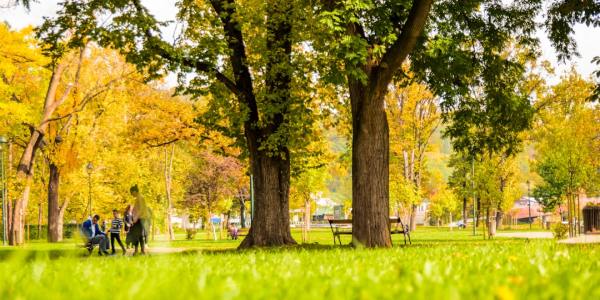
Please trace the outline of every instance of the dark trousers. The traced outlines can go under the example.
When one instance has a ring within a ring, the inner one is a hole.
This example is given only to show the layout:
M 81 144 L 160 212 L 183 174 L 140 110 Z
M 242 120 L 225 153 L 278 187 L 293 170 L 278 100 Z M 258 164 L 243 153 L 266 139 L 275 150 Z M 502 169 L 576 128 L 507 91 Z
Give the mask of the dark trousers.
M 145 242 L 143 237 L 136 241 L 134 243 L 134 253 L 137 254 L 138 250 L 138 245 L 141 246 L 141 253 L 144 254 L 145 254 Z
M 120 238 L 120 233 L 112 233 L 110 234 L 111 238 L 111 242 L 112 252 L 114 255 L 115 251 L 115 240 L 118 242 L 123 251 L 125 251 L 125 248 Z

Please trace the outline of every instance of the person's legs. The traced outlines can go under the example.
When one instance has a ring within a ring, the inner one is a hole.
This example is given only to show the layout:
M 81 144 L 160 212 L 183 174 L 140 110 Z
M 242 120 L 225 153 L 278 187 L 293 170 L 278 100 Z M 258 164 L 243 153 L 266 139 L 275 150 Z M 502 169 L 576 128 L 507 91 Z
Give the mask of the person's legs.
M 144 254 L 145 254 L 145 241 L 143 238 L 140 243 L 141 245 L 141 253 Z
M 99 250 L 103 253 L 107 254 L 108 253 L 107 248 L 108 250 L 108 239 L 106 236 L 102 235 L 98 236 L 100 237 Z
M 118 234 L 113 234 L 112 232 L 110 236 L 111 242 L 112 255 L 113 254 L 115 254 L 115 239 L 118 239 Z M 119 242 L 120 244 L 120 241 Z
M 111 236 L 115 235 L 114 236 L 116 240 L 119 244 L 124 254 L 125 254 L 126 250 L 120 238 L 120 234 L 111 234 Z M 114 240 L 112 241 L 113 247 L 113 253 L 115 252 L 114 247 Z
M 134 249 L 134 253 L 132 254 L 136 255 L 138 252 L 138 247 L 139 241 L 135 241 L 134 243 L 133 241 Z
M 93 249 L 95 245 L 99 245 L 100 241 L 100 240 L 99 236 L 94 236 L 96 237 L 92 237 L 89 241 L 91 249 L 89 251 L 91 252 Z M 99 252 L 97 253 L 101 254 L 100 249 L 98 250 Z

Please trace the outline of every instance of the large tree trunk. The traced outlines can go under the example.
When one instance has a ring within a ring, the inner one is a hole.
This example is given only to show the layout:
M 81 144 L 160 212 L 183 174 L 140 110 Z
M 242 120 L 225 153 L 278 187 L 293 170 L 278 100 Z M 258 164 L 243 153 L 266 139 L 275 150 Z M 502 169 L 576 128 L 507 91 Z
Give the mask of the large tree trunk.
M 291 235 L 289 217 L 289 200 L 290 166 L 289 159 L 285 159 L 275 156 L 270 157 L 263 152 L 258 152 L 251 156 L 254 181 L 254 191 L 255 197 L 254 206 L 254 215 L 249 233 L 241 243 L 240 248 L 246 248 L 256 246 L 276 246 L 296 244 Z
M 285 144 L 277 146 L 275 151 L 261 149 L 262 144 L 288 122 L 286 116 L 291 94 L 291 81 L 292 23 L 293 1 L 276 1 L 267 1 L 266 7 L 267 13 L 267 58 L 265 80 L 266 91 L 270 105 L 282 107 L 276 109 L 275 113 L 265 112 L 273 118 L 264 128 L 257 128 L 259 121 L 257 104 L 254 95 L 250 93 L 251 88 L 251 79 L 247 65 L 239 69 L 240 73 L 235 75 L 241 78 L 239 86 L 247 92 L 244 97 L 249 106 L 249 116 L 244 125 L 246 140 L 250 154 L 251 168 L 254 179 L 255 192 L 254 213 L 249 233 L 240 245 L 240 249 L 255 246 L 276 246 L 297 244 L 291 235 L 289 217 L 290 157 L 289 150 Z M 240 55 L 246 56 L 244 52 L 240 49 Z M 242 40 L 240 32 L 238 41 Z M 234 45 L 234 49 L 240 46 Z
M 428 17 L 432 2 L 431 0 L 414 1 L 406 20 L 402 27 L 402 31 L 395 42 L 389 47 L 381 58 L 370 57 L 359 67 L 368 80 L 359 79 L 353 75 L 349 75 L 348 81 L 352 111 L 352 127 L 353 131 L 352 152 L 353 224 L 353 244 L 369 247 L 391 247 L 389 228 L 389 131 L 385 109 L 384 100 L 388 87 L 394 75 L 401 67 L 406 58 L 415 46 L 417 38 L 421 33 Z M 347 27 L 347 32 L 361 39 L 365 34 L 364 28 L 358 23 L 350 22 Z
M 391 242 L 389 230 L 389 132 L 386 113 L 384 107 L 384 92 L 380 92 L 373 95 L 367 93 L 367 88 L 360 82 L 350 79 L 350 95 L 352 107 L 353 130 L 352 151 L 352 172 L 353 242 L 354 246 L 375 247 L 391 247 Z
M 63 211 L 59 204 L 59 193 L 60 171 L 57 165 L 51 162 L 49 165 L 48 196 L 48 221 L 47 238 L 48 242 L 58 242 L 63 240 L 63 220 L 61 211 Z

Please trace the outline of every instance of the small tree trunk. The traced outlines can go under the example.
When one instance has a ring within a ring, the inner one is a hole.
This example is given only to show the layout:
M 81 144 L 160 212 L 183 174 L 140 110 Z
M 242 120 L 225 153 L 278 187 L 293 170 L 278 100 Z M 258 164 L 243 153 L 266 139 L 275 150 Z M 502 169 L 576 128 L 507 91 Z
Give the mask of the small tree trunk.
M 410 223 L 410 231 L 415 231 L 417 226 L 416 221 L 417 210 L 418 206 L 415 204 L 411 204 Z
M 245 204 L 243 198 L 240 198 L 240 218 L 241 228 L 246 228 L 246 221 L 245 208 L 246 210 Z
M 57 242 L 62 241 L 63 237 L 63 223 L 62 219 L 60 215 L 61 210 L 59 204 L 59 193 L 60 173 L 58 167 L 52 161 L 49 165 L 48 195 L 48 227 L 47 238 L 48 242 Z
M 24 242 L 24 234 L 25 209 L 27 206 L 30 196 L 31 189 L 31 185 L 33 180 L 33 173 L 29 173 L 26 176 L 23 189 L 22 198 L 16 200 L 13 205 L 12 212 L 12 221 L 10 226 L 9 239 L 9 245 L 22 245 Z M 33 168 L 29 171 L 33 172 Z
M 487 211 L 487 217 L 489 220 L 487 221 L 488 231 L 488 238 L 492 239 L 495 236 L 496 232 L 496 221 L 491 217 L 496 214 L 496 213 L 492 211 L 491 213 L 489 209 Z
M 172 224 L 171 220 L 172 214 L 172 198 L 171 194 L 172 180 L 172 167 L 174 152 L 174 144 L 171 144 L 171 151 L 170 158 L 166 146 L 165 149 L 165 185 L 167 202 L 166 217 L 166 222 L 169 240 L 174 240 L 175 238 Z
M 499 230 L 502 228 L 503 215 L 504 215 L 502 211 L 499 208 L 496 212 L 496 218 L 495 222 L 496 224 L 495 228 Z
M 309 236 L 310 226 L 311 206 L 310 200 L 306 200 L 305 203 L 304 212 L 303 241 L 305 243 L 309 242 Z
M 13 238 L 12 231 L 12 224 L 13 224 L 12 220 L 12 216 L 14 204 L 12 200 L 9 199 L 6 204 L 7 214 L 7 221 L 8 219 L 7 226 L 7 237 L 6 237 L 9 242 L 9 245 L 13 245 L 12 238 Z
M 463 219 L 463 223 L 466 229 L 467 223 L 467 198 L 465 197 L 463 197 L 462 213 Z
M 42 202 L 41 199 L 38 205 L 38 213 L 37 230 L 37 239 L 41 239 L 41 231 L 43 214 L 42 209 Z
M 481 199 L 477 198 L 477 212 L 475 218 L 476 218 L 475 222 L 475 226 L 476 228 L 479 227 L 479 223 L 481 214 L 481 209 L 480 200 Z

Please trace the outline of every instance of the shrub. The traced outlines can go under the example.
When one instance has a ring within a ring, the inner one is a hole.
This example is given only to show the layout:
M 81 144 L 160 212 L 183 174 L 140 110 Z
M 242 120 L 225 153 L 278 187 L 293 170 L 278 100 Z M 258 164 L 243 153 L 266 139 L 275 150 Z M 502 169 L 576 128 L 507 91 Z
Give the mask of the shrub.
M 192 240 L 194 239 L 197 232 L 197 230 L 193 228 L 189 228 L 187 229 L 186 230 L 186 236 L 187 240 Z
M 64 238 L 72 238 L 73 236 L 73 229 L 71 227 L 67 227 L 64 232 Z
M 552 228 L 553 234 L 556 239 L 565 239 L 568 231 L 568 225 L 560 223 L 556 223 Z

